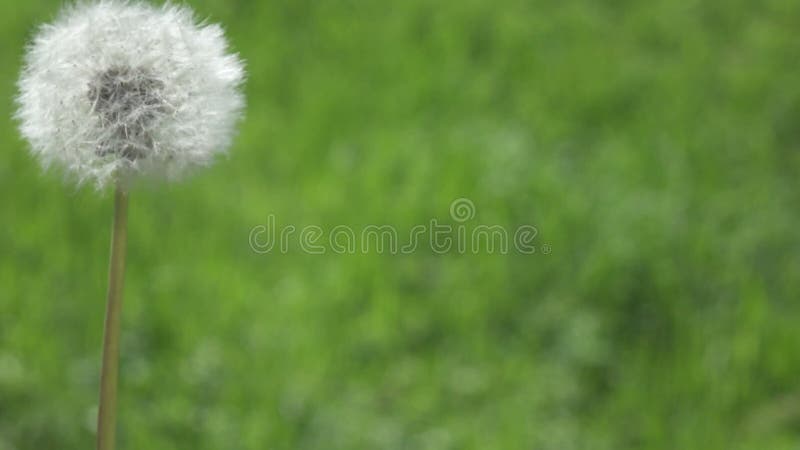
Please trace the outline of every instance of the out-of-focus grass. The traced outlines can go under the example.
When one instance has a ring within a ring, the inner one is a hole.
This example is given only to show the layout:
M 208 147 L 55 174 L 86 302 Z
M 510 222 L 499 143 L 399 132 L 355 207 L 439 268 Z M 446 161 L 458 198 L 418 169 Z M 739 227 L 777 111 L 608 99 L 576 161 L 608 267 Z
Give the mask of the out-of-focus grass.
M 124 326 L 119 439 L 121 449 L 660 449 L 791 449 L 800 441 L 800 237 L 800 152 L 800 4 L 794 1 L 421 1 L 394 2 L 197 0 L 191 3 L 205 16 L 223 23 L 249 68 L 247 119 L 230 157 L 178 185 L 141 188 L 132 195 Z M 11 121 L 14 84 L 24 45 L 36 23 L 54 18 L 59 3 L 37 0 L 0 5 L 0 128 L 4 137 L 0 175 L 0 450 L 84 449 L 92 446 L 105 289 L 111 198 L 64 182 L 57 174 L 41 175 Z M 256 255 L 248 246 L 249 231 L 275 213 L 279 226 L 392 224 L 402 231 L 435 218 L 450 224 L 448 205 L 460 196 L 473 200 L 478 212 L 472 224 L 535 225 L 552 254 L 439 255 L 424 248 L 410 255 L 307 255 L 301 251 Z

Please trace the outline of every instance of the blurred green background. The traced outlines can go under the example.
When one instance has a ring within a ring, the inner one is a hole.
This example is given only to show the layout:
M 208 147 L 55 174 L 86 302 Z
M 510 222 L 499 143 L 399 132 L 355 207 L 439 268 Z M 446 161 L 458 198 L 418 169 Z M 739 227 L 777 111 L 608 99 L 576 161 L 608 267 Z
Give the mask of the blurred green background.
M 248 113 L 230 157 L 176 185 L 143 187 L 131 195 L 128 266 L 123 317 L 119 449 L 800 449 L 800 181 L 800 4 L 795 0 L 514 1 L 265 1 L 198 0 L 190 2 L 200 15 L 225 26 L 233 46 L 248 63 Z M 72 186 L 56 173 L 42 174 L 11 120 L 16 80 L 25 43 L 38 23 L 53 20 L 61 2 L 33 0 L 0 5 L 0 130 L 4 137 L 0 172 L 0 450 L 93 448 L 112 195 Z M 274 213 L 280 226 L 390 224 L 403 231 L 434 218 L 454 225 L 447 208 L 458 197 L 470 198 L 478 210 L 471 224 L 536 225 L 538 245 L 550 245 L 551 254 L 436 254 L 425 247 L 410 255 L 255 253 L 248 246 L 249 231 Z

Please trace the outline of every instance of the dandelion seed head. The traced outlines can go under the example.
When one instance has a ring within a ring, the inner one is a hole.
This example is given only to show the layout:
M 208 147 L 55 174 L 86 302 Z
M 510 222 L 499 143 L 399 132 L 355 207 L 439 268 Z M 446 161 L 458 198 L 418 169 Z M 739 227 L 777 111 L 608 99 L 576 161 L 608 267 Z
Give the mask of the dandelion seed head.
M 44 166 L 62 166 L 81 182 L 93 182 L 100 188 L 118 180 L 124 182 L 142 174 L 157 174 L 174 179 L 193 167 L 207 165 L 229 148 L 244 105 L 241 88 L 244 78 L 243 62 L 229 50 L 222 30 L 218 25 L 199 23 L 189 8 L 169 5 L 160 7 L 136 1 L 102 0 L 67 7 L 53 23 L 41 27 L 27 50 L 24 67 L 18 83 L 17 114 L 21 132 L 31 145 L 32 152 Z

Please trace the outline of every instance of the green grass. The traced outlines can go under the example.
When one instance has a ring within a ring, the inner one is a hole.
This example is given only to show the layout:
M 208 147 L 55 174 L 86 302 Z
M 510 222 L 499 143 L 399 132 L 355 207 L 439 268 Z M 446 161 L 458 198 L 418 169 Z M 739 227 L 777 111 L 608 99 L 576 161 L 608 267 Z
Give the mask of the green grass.
M 200 13 L 224 24 L 235 48 L 248 61 L 248 113 L 230 157 L 180 184 L 140 188 L 131 195 L 128 266 L 123 317 L 119 449 L 682 449 L 795 449 L 800 438 L 800 181 L 800 4 L 791 0 L 744 1 L 403 1 L 191 1 Z M 0 450 L 86 449 L 93 446 L 112 196 L 72 186 L 57 173 L 42 174 L 15 130 L 12 99 L 24 44 L 36 24 L 53 18 L 60 3 L 31 0 L 0 5 L 0 130 L 4 137 L 0 171 Z M 434 218 L 450 224 L 449 204 L 460 196 L 473 200 L 478 213 L 470 224 L 535 225 L 552 254 L 437 254 L 426 248 L 409 255 L 253 253 L 248 246 L 249 231 L 275 213 L 279 224 L 323 226 L 391 224 L 403 231 Z

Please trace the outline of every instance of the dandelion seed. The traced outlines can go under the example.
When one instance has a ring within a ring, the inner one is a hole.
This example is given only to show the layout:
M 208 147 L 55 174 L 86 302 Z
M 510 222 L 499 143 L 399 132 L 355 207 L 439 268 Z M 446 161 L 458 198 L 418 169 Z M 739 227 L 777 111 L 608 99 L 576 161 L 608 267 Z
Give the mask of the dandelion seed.
M 243 62 L 234 54 L 230 53 L 221 28 L 216 25 L 198 24 L 189 8 L 173 6 L 157 7 L 145 3 L 106 0 L 67 8 L 52 24 L 43 26 L 29 47 L 19 85 L 17 118 L 23 135 L 31 143 L 32 153 L 46 166 L 63 166 L 81 182 L 92 182 L 101 188 L 115 182 L 124 182 L 137 175 L 152 173 L 174 178 L 192 167 L 206 165 L 229 147 L 244 104 L 240 89 L 244 76 Z

